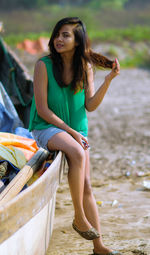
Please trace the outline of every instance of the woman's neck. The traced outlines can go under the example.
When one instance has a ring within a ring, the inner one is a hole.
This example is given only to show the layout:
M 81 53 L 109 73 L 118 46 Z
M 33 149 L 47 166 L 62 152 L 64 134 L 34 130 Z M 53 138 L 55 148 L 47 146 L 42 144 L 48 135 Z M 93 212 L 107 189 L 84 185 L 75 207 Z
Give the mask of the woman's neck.
M 74 53 L 70 54 L 71 53 L 67 54 L 63 53 L 65 54 L 61 54 L 62 59 L 64 66 L 64 67 L 68 68 L 66 67 L 71 67 L 72 65 Z
M 63 54 L 63 56 L 61 55 L 63 63 L 63 70 L 62 77 L 64 84 L 68 85 L 72 82 L 73 76 L 73 70 L 72 65 L 73 59 L 73 55 L 69 54 Z

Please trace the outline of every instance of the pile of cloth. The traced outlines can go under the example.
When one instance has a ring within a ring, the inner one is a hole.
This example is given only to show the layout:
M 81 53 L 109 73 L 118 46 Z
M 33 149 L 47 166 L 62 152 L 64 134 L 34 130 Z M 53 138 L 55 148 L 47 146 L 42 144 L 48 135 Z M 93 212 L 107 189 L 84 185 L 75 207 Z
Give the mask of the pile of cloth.
M 15 176 L 24 166 L 32 157 L 38 149 L 38 147 L 30 132 L 22 126 L 23 124 L 18 115 L 15 108 L 10 99 L 1 82 L 0 83 L 0 193 L 4 189 Z

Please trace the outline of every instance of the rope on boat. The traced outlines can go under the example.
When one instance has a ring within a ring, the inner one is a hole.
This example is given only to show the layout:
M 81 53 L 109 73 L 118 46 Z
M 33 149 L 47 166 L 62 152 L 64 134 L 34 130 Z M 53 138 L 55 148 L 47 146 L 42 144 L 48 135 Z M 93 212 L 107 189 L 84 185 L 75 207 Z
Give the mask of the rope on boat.
M 26 107 L 26 106 L 30 105 L 30 104 L 32 100 L 33 99 L 28 100 L 30 101 L 26 103 L 25 102 L 21 94 L 16 81 L 15 74 L 15 69 L 9 56 L 8 51 L 7 51 L 5 46 L 4 45 L 2 38 L 0 36 L 0 46 L 2 49 L 7 59 L 10 69 L 10 70 L 9 74 L 13 82 L 16 92 L 22 106 Z

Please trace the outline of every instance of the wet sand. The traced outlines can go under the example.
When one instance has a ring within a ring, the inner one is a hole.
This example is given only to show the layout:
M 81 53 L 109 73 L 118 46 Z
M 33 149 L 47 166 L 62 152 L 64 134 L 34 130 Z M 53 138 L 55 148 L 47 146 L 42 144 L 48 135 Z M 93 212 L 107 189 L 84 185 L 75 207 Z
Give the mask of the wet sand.
M 150 181 L 150 176 L 139 177 L 140 172 L 146 174 L 150 173 L 150 72 L 140 69 L 133 69 L 129 70 L 122 70 L 120 75 L 112 83 L 100 107 L 94 112 L 88 113 L 89 125 L 89 136 L 91 163 L 91 175 L 93 190 L 97 203 L 100 217 L 102 234 L 105 245 L 113 249 L 118 250 L 127 255 L 150 255 L 150 190 L 143 188 L 143 180 Z M 74 213 L 68 186 L 66 172 L 57 193 L 56 204 L 56 210 L 53 233 L 47 253 L 47 255 L 76 255 L 80 254 L 85 255 L 92 254 L 92 242 L 84 240 L 71 227 Z M 107 71 L 97 71 L 95 79 L 96 83 L 96 88 L 102 81 Z

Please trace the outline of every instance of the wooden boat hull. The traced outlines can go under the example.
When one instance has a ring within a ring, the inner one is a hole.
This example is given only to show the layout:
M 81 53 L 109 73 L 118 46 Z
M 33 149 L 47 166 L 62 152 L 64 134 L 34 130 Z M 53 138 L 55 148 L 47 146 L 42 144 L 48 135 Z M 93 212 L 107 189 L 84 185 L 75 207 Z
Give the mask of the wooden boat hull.
M 10 201 L 4 206 L 0 207 L 0 254 L 7 255 L 45 255 L 48 247 L 50 238 L 52 233 L 55 208 L 55 203 L 56 193 L 62 174 L 64 163 L 64 155 L 60 151 L 51 165 L 44 173 L 41 177 L 25 190 L 18 194 L 15 198 Z

